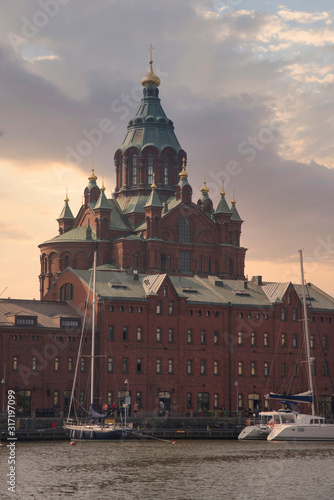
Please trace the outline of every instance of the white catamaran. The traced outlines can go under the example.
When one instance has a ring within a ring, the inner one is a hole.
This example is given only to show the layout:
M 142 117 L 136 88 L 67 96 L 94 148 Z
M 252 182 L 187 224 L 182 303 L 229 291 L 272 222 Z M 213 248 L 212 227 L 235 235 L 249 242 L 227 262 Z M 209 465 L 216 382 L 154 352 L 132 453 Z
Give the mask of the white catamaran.
M 334 441 L 334 424 L 327 424 L 324 417 L 315 415 L 314 392 L 312 373 L 312 360 L 310 356 L 310 341 L 308 327 L 307 308 L 306 303 L 305 284 L 303 266 L 302 250 L 299 250 L 300 258 L 303 302 L 304 330 L 306 347 L 309 385 L 310 389 L 305 397 L 309 397 L 309 403 L 311 401 L 312 415 L 304 414 L 301 413 L 297 415 L 294 424 L 275 423 L 272 430 L 268 435 L 267 440 L 272 441 Z
M 70 438 L 74 439 L 91 440 L 118 440 L 123 439 L 129 436 L 132 430 L 132 425 L 125 422 L 120 424 L 113 421 L 109 423 L 105 421 L 110 416 L 108 412 L 101 414 L 94 409 L 95 365 L 95 328 L 96 288 L 96 250 L 94 253 L 93 276 L 93 285 L 92 289 L 93 294 L 92 309 L 92 335 L 91 358 L 91 385 L 90 396 L 89 419 L 89 423 L 84 423 L 72 420 L 70 416 L 73 401 L 81 347 L 82 343 L 82 338 L 81 338 L 71 396 L 67 420 L 64 426 L 69 432 Z M 125 418 L 126 420 L 126 411 Z

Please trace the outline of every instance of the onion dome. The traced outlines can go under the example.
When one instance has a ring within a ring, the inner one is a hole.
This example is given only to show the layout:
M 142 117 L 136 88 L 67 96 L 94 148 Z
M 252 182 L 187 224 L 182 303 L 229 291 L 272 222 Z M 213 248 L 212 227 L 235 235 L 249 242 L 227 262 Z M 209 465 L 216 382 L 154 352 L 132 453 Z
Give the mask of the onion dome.
M 151 86 L 157 87 L 159 86 L 161 82 L 159 77 L 155 74 L 152 67 L 153 63 L 152 56 L 152 50 L 153 48 L 151 44 L 150 47 L 150 57 L 149 64 L 150 66 L 149 71 L 145 77 L 143 78 L 141 82 L 144 87 Z

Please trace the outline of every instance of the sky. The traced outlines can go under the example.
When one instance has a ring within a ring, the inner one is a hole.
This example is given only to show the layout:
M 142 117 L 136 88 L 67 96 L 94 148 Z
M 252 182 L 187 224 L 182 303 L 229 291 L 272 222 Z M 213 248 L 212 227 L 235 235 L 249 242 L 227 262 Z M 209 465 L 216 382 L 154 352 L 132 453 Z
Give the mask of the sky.
M 187 0 L 0 0 L 0 162 L 2 181 L 0 185 L 0 293 L 3 298 L 39 299 L 39 244 L 58 234 L 57 218 L 62 210 L 67 189 L 71 211 L 77 215 L 93 164 L 100 187 L 103 179 L 109 198 L 114 189 L 115 173 L 113 157 L 125 137 L 127 124 L 139 107 L 142 91 L 141 80 L 148 70 L 149 44 L 153 45 L 153 68 L 161 80 L 160 97 L 165 113 L 174 122 L 176 135 L 187 156 L 187 169 L 195 203 L 199 197 L 205 174 L 213 204 L 217 206 L 223 181 L 229 205 L 234 194 L 238 211 L 243 221 L 241 243 L 247 249 L 245 275 L 262 275 L 265 281 L 300 282 L 299 249 L 303 249 L 306 279 L 334 297 L 334 290 L 334 4 L 329 0 L 291 0 L 282 2 L 255 0 L 199 1 Z

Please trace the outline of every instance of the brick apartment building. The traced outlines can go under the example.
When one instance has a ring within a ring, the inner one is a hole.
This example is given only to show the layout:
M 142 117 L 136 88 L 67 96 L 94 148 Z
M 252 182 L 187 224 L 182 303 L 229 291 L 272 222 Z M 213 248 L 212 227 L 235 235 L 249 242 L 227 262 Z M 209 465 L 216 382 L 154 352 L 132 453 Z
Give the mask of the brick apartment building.
M 84 201 L 76 217 L 72 214 L 67 196 L 59 219 L 59 235 L 41 244 L 40 301 L 0 300 L 0 319 L 1 365 L 4 375 L 3 390 L 16 389 L 21 399 L 19 411 L 26 414 L 54 409 L 67 412 L 85 306 L 91 314 L 88 298 L 94 250 L 97 250 L 98 265 L 96 277 L 97 348 L 96 406 L 114 402 L 120 407 L 127 395 L 142 411 L 188 412 L 224 409 L 231 410 L 265 407 L 264 395 L 269 392 L 297 393 L 308 389 L 302 323 L 301 285 L 267 282 L 258 276 L 249 281 L 244 277 L 245 250 L 240 243 L 242 222 L 234 198 L 229 208 L 223 188 L 218 205 L 215 209 L 204 181 L 199 200 L 192 200 L 192 190 L 186 169 L 187 157 L 176 137 L 173 124 L 164 113 L 158 95 L 159 78 L 154 74 L 150 59 L 150 71 L 143 81 L 143 100 L 136 115 L 129 123 L 125 140 L 115 154 L 116 184 L 112 199 L 107 198 L 103 184 L 99 188 L 94 170 L 84 191 Z M 323 414 L 333 414 L 333 386 L 330 374 L 334 368 L 334 299 L 309 283 L 307 298 L 317 403 Z M 88 404 L 91 332 L 89 323 L 84 335 L 84 350 L 79 358 L 79 374 L 75 398 L 83 407 Z

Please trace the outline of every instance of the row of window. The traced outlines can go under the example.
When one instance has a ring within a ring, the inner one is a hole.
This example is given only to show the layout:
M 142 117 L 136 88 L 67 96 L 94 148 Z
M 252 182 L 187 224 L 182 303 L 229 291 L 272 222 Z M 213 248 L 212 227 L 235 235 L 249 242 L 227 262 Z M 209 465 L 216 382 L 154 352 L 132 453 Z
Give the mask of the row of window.
M 111 341 L 115 340 L 115 327 L 112 325 L 108 325 L 108 340 Z M 129 328 L 126 326 L 122 326 L 122 341 L 129 341 Z M 156 337 L 156 342 L 162 342 L 163 340 L 162 328 L 157 326 L 155 335 Z M 200 344 L 207 344 L 207 330 L 200 330 Z M 187 329 L 187 343 L 192 345 L 193 341 L 194 333 L 192 329 Z M 139 342 L 143 340 L 143 331 L 142 327 L 137 327 L 136 334 L 136 340 Z M 174 336 L 174 328 L 168 328 L 168 336 L 167 338 L 169 343 L 173 343 L 175 339 Z M 213 344 L 219 344 L 219 331 L 215 330 L 213 333 Z
M 137 161 L 138 159 L 137 155 L 133 155 L 129 160 L 129 169 L 130 177 L 129 181 L 131 185 L 138 185 L 138 166 Z M 166 187 L 170 185 L 171 157 L 166 154 L 163 158 L 163 183 Z M 147 184 L 150 185 L 153 183 L 153 173 L 154 157 L 152 153 L 149 153 L 147 159 Z M 120 185 L 122 188 L 124 182 L 123 177 L 123 169 L 121 164 L 120 173 Z M 139 130 L 135 133 L 140 132 Z
M 237 337 L 237 344 L 240 346 L 246 345 L 244 343 L 245 339 L 250 338 L 250 343 L 254 348 L 257 344 L 257 339 L 258 335 L 254 332 L 248 333 L 238 332 Z M 298 334 L 292 334 L 292 341 L 291 345 L 294 349 L 299 347 L 299 338 Z M 281 333 L 281 347 L 288 347 L 288 337 L 286 333 Z M 328 349 L 328 339 L 327 335 L 322 335 L 322 349 Z M 263 335 L 263 346 L 268 347 L 269 345 L 269 334 L 265 332 Z M 310 335 L 310 346 L 312 349 L 315 348 L 315 339 L 314 335 Z
M 257 364 L 254 360 L 250 364 L 250 376 L 258 376 L 257 369 Z M 245 364 L 241 360 L 238 364 L 238 376 L 245 376 Z M 288 365 L 284 362 L 281 366 L 281 374 L 282 378 L 288 377 Z M 327 376 L 329 375 L 329 369 L 328 362 L 325 360 L 322 364 L 322 375 Z M 294 364 L 292 368 L 292 376 L 297 379 L 299 375 L 299 364 Z M 263 376 L 268 378 L 269 374 L 269 363 L 265 362 L 263 366 Z M 317 366 L 315 361 L 313 361 L 312 366 L 312 373 L 314 376 L 317 375 Z

